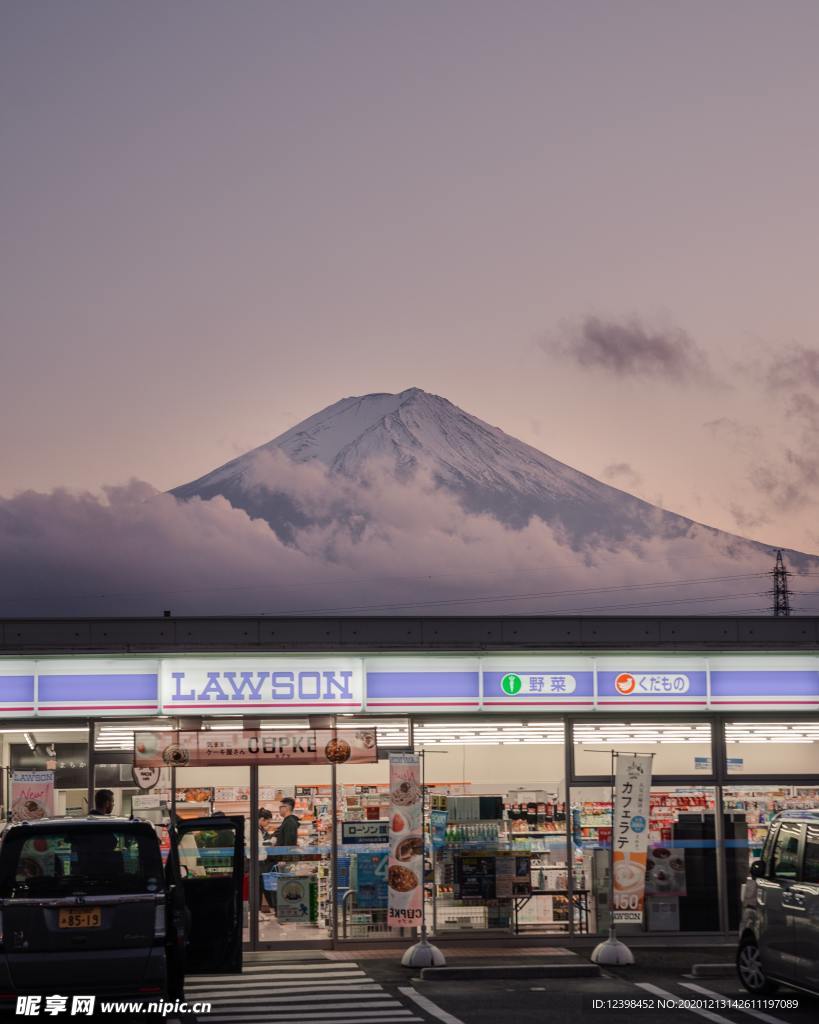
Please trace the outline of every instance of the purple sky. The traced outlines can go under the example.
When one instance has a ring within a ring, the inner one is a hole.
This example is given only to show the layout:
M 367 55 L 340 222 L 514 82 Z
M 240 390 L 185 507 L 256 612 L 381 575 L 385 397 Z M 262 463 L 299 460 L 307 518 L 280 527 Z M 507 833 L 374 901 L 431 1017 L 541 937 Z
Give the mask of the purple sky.
M 137 477 L 163 490 L 201 474 L 343 396 L 419 386 L 439 394 L 571 465 L 697 519 L 765 541 L 817 552 L 819 364 L 816 293 L 819 139 L 814 127 L 819 96 L 819 6 L 813 0 L 662 3 L 445 0 L 411 2 L 109 2 L 7 0 L 0 9 L 1 264 L 0 495 L 64 485 L 92 489 Z

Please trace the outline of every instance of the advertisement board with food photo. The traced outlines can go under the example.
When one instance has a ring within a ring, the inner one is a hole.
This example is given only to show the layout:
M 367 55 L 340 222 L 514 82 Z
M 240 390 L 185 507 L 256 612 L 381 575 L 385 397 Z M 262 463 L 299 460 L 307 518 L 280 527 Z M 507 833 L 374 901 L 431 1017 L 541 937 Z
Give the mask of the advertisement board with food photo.
M 411 927 L 420 924 L 422 913 L 423 883 L 423 797 L 420 779 L 420 757 L 415 754 L 392 754 L 390 758 L 390 801 L 389 864 L 387 874 L 388 896 L 388 926 L 392 928 Z
M 648 852 L 646 864 L 645 887 L 646 895 L 679 896 L 686 896 L 685 849 L 660 846 L 654 846 Z
M 12 773 L 11 788 L 11 811 L 12 821 L 18 822 L 27 821 L 34 821 L 53 816 L 54 810 L 54 773 L 50 771 L 17 771 Z
M 160 766 L 193 767 L 276 764 L 304 765 L 321 764 L 360 764 L 377 762 L 377 736 L 375 728 L 351 730 L 245 730 L 209 732 L 199 731 L 180 731 L 176 732 L 144 731 L 136 732 L 134 738 L 134 764 L 141 767 Z

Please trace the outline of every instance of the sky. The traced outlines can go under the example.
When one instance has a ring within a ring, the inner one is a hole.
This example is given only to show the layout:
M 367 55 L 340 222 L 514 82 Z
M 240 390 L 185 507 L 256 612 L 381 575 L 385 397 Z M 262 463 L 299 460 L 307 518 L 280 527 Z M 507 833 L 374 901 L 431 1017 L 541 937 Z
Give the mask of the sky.
M 84 493 L 143 481 L 160 492 L 198 476 L 346 395 L 423 387 L 580 470 L 697 520 L 773 544 L 819 553 L 815 502 L 819 485 L 819 314 L 815 300 L 819 135 L 812 129 L 819 92 L 819 6 L 813 0 L 690 2 L 480 0 L 155 2 L 4 0 L 0 5 L 0 190 L 4 243 L 0 250 L 0 432 L 0 495 Z

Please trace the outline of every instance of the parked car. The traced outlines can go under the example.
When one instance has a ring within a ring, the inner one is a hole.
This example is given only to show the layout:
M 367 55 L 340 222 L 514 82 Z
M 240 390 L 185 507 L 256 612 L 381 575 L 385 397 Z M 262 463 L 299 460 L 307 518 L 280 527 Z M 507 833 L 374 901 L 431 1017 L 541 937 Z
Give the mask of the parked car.
M 171 829 L 164 860 L 157 831 L 150 822 L 125 818 L 93 816 L 84 819 L 54 818 L 9 825 L 0 838 L 0 1006 L 14 1005 L 17 994 L 90 994 L 151 1001 L 182 998 L 185 974 L 241 970 L 242 936 L 242 878 L 244 862 L 244 820 L 240 817 L 194 819 Z M 214 850 L 213 836 L 221 837 L 222 849 Z
M 743 888 L 737 966 L 740 981 L 747 990 L 757 995 L 764 995 L 773 991 L 782 983 L 819 995 L 819 811 L 783 811 L 772 820 L 760 859 L 751 864 L 749 877 Z

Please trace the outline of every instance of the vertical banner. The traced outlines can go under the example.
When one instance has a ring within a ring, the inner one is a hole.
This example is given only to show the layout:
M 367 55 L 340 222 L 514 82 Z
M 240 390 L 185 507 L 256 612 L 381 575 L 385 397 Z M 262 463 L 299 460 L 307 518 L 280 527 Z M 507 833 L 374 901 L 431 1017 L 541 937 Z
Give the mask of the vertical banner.
M 420 779 L 420 757 L 415 754 L 390 754 L 390 809 L 388 887 L 388 926 L 392 928 L 420 926 L 422 915 L 423 883 L 423 797 Z
M 54 771 L 16 771 L 12 773 L 11 792 L 11 804 L 12 822 L 33 821 L 53 816 L 54 812 Z
M 613 867 L 613 919 L 615 923 L 641 923 L 643 917 L 647 854 L 652 759 L 651 755 L 616 754 L 616 764 L 612 835 Z

